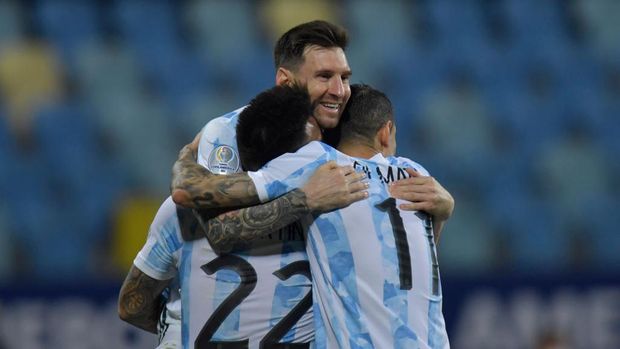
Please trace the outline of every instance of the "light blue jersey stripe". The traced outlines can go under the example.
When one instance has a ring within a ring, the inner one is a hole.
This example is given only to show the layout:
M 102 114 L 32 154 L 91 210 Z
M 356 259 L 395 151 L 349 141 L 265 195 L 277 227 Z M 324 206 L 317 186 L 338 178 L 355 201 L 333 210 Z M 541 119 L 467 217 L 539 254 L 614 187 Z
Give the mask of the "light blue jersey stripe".
M 348 319 L 359 319 L 356 321 L 346 321 L 347 333 L 336 327 L 335 332 L 339 343 L 344 343 L 349 342 L 351 348 L 373 348 L 372 341 L 364 324 L 359 320 L 361 316 L 359 309 L 359 298 L 357 292 L 357 285 L 356 274 L 350 244 L 346 234 L 341 234 L 345 229 L 340 213 L 336 211 L 319 217 L 315 221 L 316 226 L 320 232 L 321 238 L 327 254 L 331 280 L 335 289 L 342 292 L 340 294 L 342 303 Z M 328 339 L 315 335 L 318 344 Z M 317 241 L 313 240 L 312 247 L 315 248 Z M 318 251 L 314 251 L 317 256 Z
M 240 275 L 231 270 L 223 269 L 216 272 L 216 279 L 213 300 L 214 300 L 212 309 L 217 309 L 217 307 L 239 287 L 241 280 Z M 229 314 L 221 324 L 213 335 L 212 340 L 219 341 L 225 341 L 236 337 L 239 331 L 240 311 L 239 307 L 235 307 L 233 311 Z
M 429 318 L 428 347 L 433 348 L 448 348 L 449 346 L 448 339 L 445 332 L 445 324 L 442 313 L 441 308 L 441 301 L 430 301 L 428 310 Z
M 174 261 L 173 254 L 181 248 L 182 244 L 177 235 L 177 224 L 176 215 L 167 220 L 165 224 L 161 228 L 157 229 L 158 238 L 148 253 L 145 263 L 150 267 L 158 272 L 163 274 L 169 271 L 171 265 L 174 265 Z
M 306 294 L 306 287 L 296 287 L 294 286 L 306 285 L 310 282 L 304 275 L 294 275 L 287 279 L 277 284 L 275 288 L 272 307 L 272 316 L 271 325 L 274 326 L 285 316 L 291 311 L 291 307 L 299 302 Z M 294 262 L 299 260 L 295 253 L 301 251 L 305 251 L 305 242 L 291 240 L 282 242 L 282 254 L 280 266 L 283 268 Z M 281 342 L 293 342 L 295 338 L 295 327 L 292 327 L 282 339 Z M 300 230 L 299 234 L 304 234 Z
M 182 256 L 179 271 L 181 279 L 181 287 L 182 303 L 188 306 L 182 306 L 182 339 L 183 347 L 186 348 L 189 346 L 189 317 L 190 291 L 189 282 L 191 266 L 192 248 L 192 244 L 188 243 L 183 245 L 182 252 Z

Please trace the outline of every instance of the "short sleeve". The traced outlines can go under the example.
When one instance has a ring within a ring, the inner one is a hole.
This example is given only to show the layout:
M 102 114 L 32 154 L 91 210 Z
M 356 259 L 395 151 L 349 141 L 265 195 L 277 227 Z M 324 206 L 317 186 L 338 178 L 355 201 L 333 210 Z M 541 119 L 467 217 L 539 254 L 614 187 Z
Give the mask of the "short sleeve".
M 134 265 L 143 272 L 154 279 L 161 280 L 165 280 L 172 279 L 177 273 L 177 264 L 182 244 L 182 239 L 176 211 L 176 206 L 170 196 L 160 207 L 149 230 L 147 241 L 134 260 Z
M 198 163 L 208 169 L 215 174 L 229 174 L 239 172 L 241 168 L 236 139 L 236 125 L 239 113 L 243 110 L 243 107 L 223 116 L 214 119 L 208 122 L 202 129 L 199 143 L 198 154 Z

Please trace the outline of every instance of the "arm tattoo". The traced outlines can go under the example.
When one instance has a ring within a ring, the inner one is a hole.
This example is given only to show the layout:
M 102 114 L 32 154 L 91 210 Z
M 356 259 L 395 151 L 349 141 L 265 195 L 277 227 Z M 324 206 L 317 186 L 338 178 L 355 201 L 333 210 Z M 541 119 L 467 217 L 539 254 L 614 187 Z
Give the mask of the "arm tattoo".
M 181 151 L 178 158 L 173 167 L 172 189 L 182 189 L 186 191 L 190 194 L 192 203 L 194 207 L 210 208 L 217 207 L 244 206 L 258 204 L 259 200 L 254 184 L 248 175 L 244 173 L 238 173 L 224 176 L 214 174 L 196 162 L 196 153 L 185 146 Z
M 264 204 L 250 207 L 226 213 L 207 221 L 205 227 L 206 235 L 213 249 L 219 253 L 226 253 L 247 248 L 252 241 L 266 236 L 299 220 L 306 215 L 311 213 L 304 192 L 296 189 L 274 200 Z
M 162 281 L 151 278 L 145 274 L 136 267 L 132 266 L 121 288 L 118 304 L 118 308 L 119 316 L 125 321 L 137 327 L 153 333 L 157 333 L 157 325 L 159 317 L 164 305 L 160 297 L 163 290 L 168 284 L 169 280 Z

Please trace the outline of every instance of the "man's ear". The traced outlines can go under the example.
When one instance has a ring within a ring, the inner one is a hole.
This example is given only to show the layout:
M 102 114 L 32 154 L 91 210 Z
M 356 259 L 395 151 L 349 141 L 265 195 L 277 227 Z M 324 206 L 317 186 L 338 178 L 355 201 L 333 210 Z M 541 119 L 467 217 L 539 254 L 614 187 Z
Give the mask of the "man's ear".
M 393 122 L 389 119 L 379 130 L 377 135 L 380 146 L 385 149 L 389 147 L 390 145 L 391 134 L 393 126 Z
M 277 70 L 276 75 L 276 80 L 275 82 L 276 86 L 292 85 L 294 83 L 293 74 L 291 71 L 283 67 L 279 67 Z

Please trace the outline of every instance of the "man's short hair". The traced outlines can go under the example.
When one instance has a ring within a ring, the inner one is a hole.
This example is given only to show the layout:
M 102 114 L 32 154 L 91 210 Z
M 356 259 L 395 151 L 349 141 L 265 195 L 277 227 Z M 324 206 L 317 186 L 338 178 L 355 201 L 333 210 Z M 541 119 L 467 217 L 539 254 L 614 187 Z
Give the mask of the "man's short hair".
M 240 114 L 236 128 L 237 134 L 237 141 L 241 165 L 245 171 L 256 171 L 271 160 L 287 152 L 293 152 L 305 144 L 307 139 L 306 132 L 306 122 L 313 112 L 313 108 L 306 86 L 293 86 L 276 86 L 258 94 Z
M 304 60 L 303 54 L 307 46 L 314 45 L 326 48 L 339 47 L 345 50 L 348 43 L 348 34 L 344 28 L 322 20 L 316 20 L 310 22 L 304 23 L 294 27 L 282 35 L 275 45 L 274 53 L 275 69 L 282 67 L 292 70 L 296 69 Z
M 394 121 L 393 110 L 392 104 L 388 97 L 382 92 L 364 84 L 353 84 L 351 87 L 351 96 L 346 106 L 340 121 L 340 140 L 353 139 L 368 141 L 373 141 L 380 128 L 384 126 L 387 121 Z

